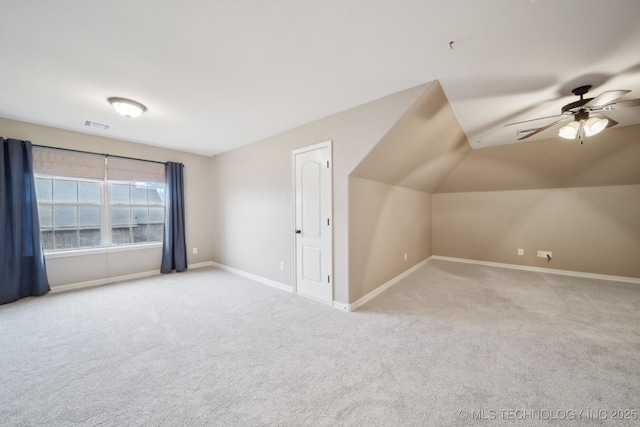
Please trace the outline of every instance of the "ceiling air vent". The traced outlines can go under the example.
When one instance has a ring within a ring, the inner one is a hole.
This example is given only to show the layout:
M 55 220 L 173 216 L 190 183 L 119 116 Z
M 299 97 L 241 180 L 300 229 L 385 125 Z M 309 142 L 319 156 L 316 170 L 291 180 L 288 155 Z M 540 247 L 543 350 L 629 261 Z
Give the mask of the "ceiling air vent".
M 85 128 L 89 128 L 99 130 L 109 130 L 111 126 L 111 125 L 98 122 L 89 120 L 84 120 L 83 123 Z

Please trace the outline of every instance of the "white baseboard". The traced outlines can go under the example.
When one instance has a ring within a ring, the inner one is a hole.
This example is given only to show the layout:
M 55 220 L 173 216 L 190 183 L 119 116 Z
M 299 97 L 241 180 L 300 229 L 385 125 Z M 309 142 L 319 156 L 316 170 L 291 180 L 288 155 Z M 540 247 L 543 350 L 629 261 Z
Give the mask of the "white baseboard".
M 293 287 L 268 279 L 240 270 L 212 261 L 210 265 L 212 265 L 216 267 L 230 272 L 250 279 L 276 288 L 293 294 Z
M 188 265 L 188 269 L 200 268 L 205 267 L 215 267 L 215 265 L 213 261 L 207 261 L 205 262 L 197 263 Z
M 50 293 L 56 293 L 98 286 L 130 280 L 148 277 L 160 274 L 160 271 L 148 271 L 144 272 L 131 274 L 88 281 L 52 287 Z
M 155 271 L 150 271 L 106 278 L 57 286 L 52 287 L 50 293 L 55 293 L 98 286 L 143 278 L 161 274 L 159 270 L 153 270 Z M 188 265 L 188 269 L 195 269 L 204 267 L 215 266 L 211 260 L 207 262 L 197 263 Z
M 640 278 L 636 278 L 620 276 L 607 275 L 591 273 L 580 272 L 565 270 L 544 268 L 518 265 L 512 264 L 491 262 L 466 259 L 433 255 L 430 259 L 448 261 L 472 264 L 504 268 L 552 274 L 562 275 L 585 278 L 604 280 L 640 284 Z
M 374 290 L 370 292 L 353 303 L 344 305 L 339 303 L 334 302 L 334 307 L 340 308 L 341 307 L 345 310 L 350 312 L 355 310 L 362 305 L 376 297 L 387 289 L 392 286 L 405 277 L 412 273 L 426 264 L 433 257 L 429 257 L 390 280 Z M 338 303 L 340 307 L 337 307 Z
M 580 272 L 565 270 L 534 267 L 509 264 L 448 257 L 434 255 L 402 273 L 351 304 L 345 304 L 334 301 L 333 306 L 341 310 L 349 312 L 354 310 L 371 300 L 399 281 L 424 265 L 431 260 L 440 260 L 480 265 L 528 271 L 586 278 L 640 284 L 640 278 L 637 278 L 589 273 Z
M 338 301 L 333 301 L 332 304 L 333 307 L 342 311 L 348 312 L 351 311 L 349 307 L 349 304 L 345 304 L 337 302 Z

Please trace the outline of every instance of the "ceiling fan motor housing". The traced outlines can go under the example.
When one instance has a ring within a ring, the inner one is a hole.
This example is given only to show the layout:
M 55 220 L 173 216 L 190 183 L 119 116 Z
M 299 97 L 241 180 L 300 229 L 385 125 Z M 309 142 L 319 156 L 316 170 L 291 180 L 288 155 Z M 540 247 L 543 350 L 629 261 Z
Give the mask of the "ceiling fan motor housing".
M 589 98 L 585 99 L 581 99 L 577 101 L 568 104 L 562 107 L 561 111 L 564 113 L 568 111 L 572 111 L 576 109 L 579 109 L 586 104 L 592 100 L 594 98 Z
M 594 98 L 583 99 L 583 96 L 591 89 L 592 85 L 584 85 L 586 86 L 581 86 L 572 90 L 572 93 L 577 96 L 580 96 L 580 100 L 570 103 L 562 107 L 561 112 L 563 113 L 574 110 L 574 109 L 578 109 L 589 102 Z
M 574 117 L 577 122 L 585 121 L 589 119 L 589 113 L 588 111 L 583 109 L 576 112 Z
M 572 92 L 574 95 L 582 97 L 584 95 L 593 87 L 590 85 L 585 85 L 576 88 L 572 90 Z

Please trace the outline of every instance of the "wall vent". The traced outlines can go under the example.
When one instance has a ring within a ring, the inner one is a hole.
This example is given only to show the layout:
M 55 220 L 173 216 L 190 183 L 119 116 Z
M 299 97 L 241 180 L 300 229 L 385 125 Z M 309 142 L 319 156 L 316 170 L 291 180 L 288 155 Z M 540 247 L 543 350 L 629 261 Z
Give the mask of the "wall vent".
M 98 122 L 89 120 L 84 120 L 83 123 L 84 127 L 93 129 L 102 130 L 109 130 L 111 126 L 111 125 Z

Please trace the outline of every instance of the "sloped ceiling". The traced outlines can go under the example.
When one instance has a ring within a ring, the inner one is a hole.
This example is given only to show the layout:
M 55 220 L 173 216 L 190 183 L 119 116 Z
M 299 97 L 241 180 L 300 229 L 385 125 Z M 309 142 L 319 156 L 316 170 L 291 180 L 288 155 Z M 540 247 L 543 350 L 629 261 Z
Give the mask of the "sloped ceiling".
M 433 82 L 417 101 L 399 120 L 352 172 L 350 175 L 432 194 L 441 183 L 454 169 L 465 155 L 472 151 L 439 82 Z
M 640 184 L 640 125 L 620 128 L 613 128 L 589 138 L 582 144 L 574 140 L 569 141 L 558 138 L 488 148 L 481 150 L 472 150 L 458 163 L 453 171 L 437 186 L 436 193 L 514 190 L 578 187 Z
M 579 141 L 554 138 L 490 147 L 480 150 L 471 149 L 439 82 L 433 82 L 416 102 L 398 121 L 352 172 L 353 176 L 428 193 L 493 191 L 596 186 L 640 184 L 640 125 L 608 129 L 600 134 L 586 138 L 583 145 Z

